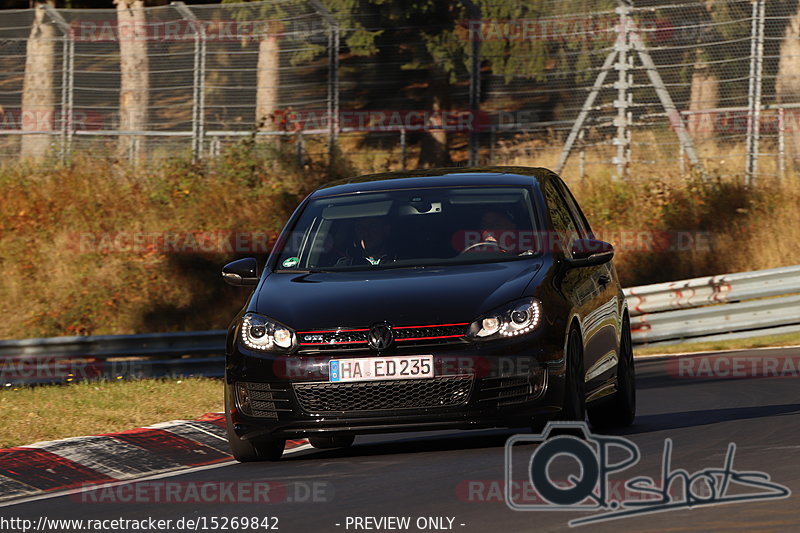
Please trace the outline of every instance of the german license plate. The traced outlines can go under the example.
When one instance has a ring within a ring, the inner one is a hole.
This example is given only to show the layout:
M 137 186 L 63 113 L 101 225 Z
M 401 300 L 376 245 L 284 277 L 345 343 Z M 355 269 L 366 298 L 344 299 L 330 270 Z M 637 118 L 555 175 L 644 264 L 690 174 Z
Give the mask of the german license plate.
M 377 358 L 362 358 L 331 360 L 329 364 L 329 382 L 343 382 L 430 378 L 434 377 L 433 356 L 427 355 L 425 356 L 404 356 Z

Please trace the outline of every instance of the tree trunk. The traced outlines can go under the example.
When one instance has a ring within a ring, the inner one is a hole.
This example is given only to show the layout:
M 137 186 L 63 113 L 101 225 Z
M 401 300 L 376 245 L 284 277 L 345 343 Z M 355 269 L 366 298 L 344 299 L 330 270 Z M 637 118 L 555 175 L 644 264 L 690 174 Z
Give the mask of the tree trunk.
M 800 9 L 797 14 L 791 17 L 785 31 L 784 39 L 781 44 L 778 71 L 775 84 L 776 98 L 778 104 L 793 104 L 800 103 Z M 800 128 L 798 128 L 798 120 L 800 116 L 797 110 L 787 110 L 786 117 L 787 146 L 796 165 L 800 159 Z
M 713 74 L 707 62 L 702 56 L 702 51 L 698 49 L 696 53 L 697 57 L 694 66 L 692 78 L 689 110 L 693 112 L 688 116 L 688 129 L 695 142 L 699 143 L 713 138 L 716 113 L 705 111 L 718 108 L 719 96 L 719 78 Z
M 55 28 L 47 19 L 43 5 L 47 3 L 53 6 L 53 0 L 46 2 L 36 2 L 34 19 L 27 45 L 25 71 L 23 85 L 21 117 L 23 131 L 52 131 L 54 126 L 54 103 L 53 80 Z M 21 136 L 21 158 L 26 159 L 40 159 L 48 153 L 52 139 L 51 134 L 29 134 Z
M 259 44 L 259 49 L 257 69 L 257 79 L 255 117 L 256 129 L 260 131 L 270 131 L 278 129 L 277 125 L 278 121 L 276 115 L 278 100 L 278 93 L 280 82 L 280 53 L 278 29 L 276 24 L 269 24 L 268 34 L 263 37 Z
M 147 41 L 146 20 L 143 0 L 116 0 L 119 37 L 121 82 L 119 111 L 120 112 L 120 131 L 145 131 L 148 125 L 149 83 L 149 65 Z M 138 144 L 141 149 L 145 136 L 121 135 L 119 141 L 120 158 L 129 156 Z

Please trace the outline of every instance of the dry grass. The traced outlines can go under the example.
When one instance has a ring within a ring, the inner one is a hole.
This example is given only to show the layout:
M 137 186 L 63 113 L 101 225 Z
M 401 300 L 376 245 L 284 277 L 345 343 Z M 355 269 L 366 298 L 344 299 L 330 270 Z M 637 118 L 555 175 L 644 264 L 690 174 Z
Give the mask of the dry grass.
M 238 145 L 207 166 L 179 159 L 136 168 L 107 159 L 78 157 L 69 166 L 7 167 L 0 169 L 0 275 L 0 338 L 87 334 L 112 334 L 223 328 L 245 300 L 246 292 L 220 284 L 219 269 L 226 261 L 253 254 L 205 250 L 188 246 L 177 252 L 168 247 L 150 246 L 150 236 L 237 233 L 256 233 L 267 240 L 275 237 L 286 217 L 308 191 L 341 172 L 316 165 L 298 168 L 294 158 L 267 146 Z M 130 251 L 130 237 L 145 236 L 145 245 Z M 113 243 L 118 235 L 125 238 L 118 247 Z
M 111 382 L 83 382 L 67 385 L 8 388 L 0 390 L 0 449 L 47 440 L 120 431 L 175 419 L 193 419 L 206 413 L 222 411 L 222 383 L 218 380 L 202 378 L 184 378 L 186 379 L 142 380 Z
M 233 145 L 218 159 L 199 165 L 176 157 L 135 167 L 99 157 L 77 156 L 69 165 L 9 166 L 0 169 L 0 314 L 0 339 L 78 334 L 115 334 L 224 328 L 245 299 L 247 292 L 220 284 L 219 267 L 226 262 L 252 253 L 196 252 L 177 253 L 151 248 L 129 251 L 80 246 L 83 237 L 206 231 L 259 232 L 272 237 L 307 191 L 332 178 L 397 167 L 397 148 L 377 146 L 368 159 L 354 138 L 347 141 L 348 162 L 337 161 L 333 172 L 318 162 L 298 168 L 293 145 L 275 148 L 265 143 Z M 800 263 L 800 185 L 794 173 L 782 184 L 763 180 L 755 189 L 743 186 L 740 179 L 712 177 L 708 182 L 676 174 L 674 165 L 634 167 L 635 180 L 624 182 L 612 180 L 612 168 L 590 166 L 587 179 L 577 177 L 575 156 L 563 174 L 600 236 L 608 235 L 617 246 L 616 266 L 626 286 Z M 707 232 L 709 248 L 693 247 L 679 253 L 628 248 L 612 237 L 621 230 L 645 233 Z M 532 141 L 516 145 L 516 152 L 499 148 L 495 154 L 497 163 L 553 167 L 559 152 L 555 145 Z M 607 147 L 595 147 L 586 159 L 605 158 Z M 409 151 L 409 164 L 415 160 L 417 152 Z M 652 153 L 653 158 L 671 155 Z

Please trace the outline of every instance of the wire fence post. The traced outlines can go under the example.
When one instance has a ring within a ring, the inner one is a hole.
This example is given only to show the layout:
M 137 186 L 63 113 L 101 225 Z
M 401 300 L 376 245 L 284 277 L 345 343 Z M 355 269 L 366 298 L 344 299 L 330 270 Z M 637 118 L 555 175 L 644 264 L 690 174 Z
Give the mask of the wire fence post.
M 302 130 L 298 130 L 296 133 L 296 152 L 298 166 L 302 168 L 305 164 L 304 136 Z
M 616 170 L 615 178 L 620 179 L 627 178 L 628 172 L 628 159 L 630 143 L 630 138 L 628 129 L 629 87 L 629 79 L 628 72 L 631 66 L 629 56 L 630 45 L 629 41 L 630 23 L 630 5 L 621 1 L 616 11 L 619 15 L 619 31 L 622 37 L 616 41 L 615 48 L 617 55 L 617 60 L 614 67 L 618 74 L 618 78 L 614 85 L 617 90 L 617 98 L 613 103 L 618 115 L 613 119 L 616 127 L 616 137 L 614 141 L 617 155 L 614 159 Z
M 749 82 L 747 134 L 746 145 L 747 145 L 745 181 L 748 185 L 754 184 L 758 174 L 758 167 L 760 132 L 760 120 L 762 105 L 762 81 L 765 16 L 765 0 L 754 0 L 753 4 L 751 34 L 750 81 Z
M 74 41 L 72 31 L 61 14 L 51 5 L 43 4 L 44 9 L 62 33 L 62 71 L 60 103 L 61 114 L 60 121 L 60 133 L 61 137 L 59 153 L 59 160 L 63 165 L 66 161 L 69 150 L 72 136 L 73 100 L 74 60 Z
M 489 126 L 490 130 L 489 155 L 488 165 L 494 165 L 495 154 L 496 134 L 496 127 L 492 124 Z
M 781 107 L 778 110 L 778 157 L 779 177 L 782 182 L 785 178 L 786 169 L 785 146 L 785 108 Z
M 407 137 L 406 130 L 403 126 L 400 131 L 401 164 L 401 169 L 406 171 L 407 165 Z
M 469 91 L 470 126 L 469 130 L 468 165 L 473 166 L 478 165 L 480 144 L 479 118 L 481 91 L 481 74 L 480 70 L 481 60 L 481 32 L 476 30 L 476 25 L 480 31 L 481 20 L 481 9 L 471 0 L 461 0 L 471 20 L 468 26 L 468 34 L 470 46 Z
M 193 31 L 194 37 L 194 54 L 192 113 L 192 154 L 195 161 L 202 158 L 204 146 L 204 105 L 205 83 L 206 51 L 206 40 L 205 29 L 191 10 L 181 0 L 170 3 L 179 13 L 184 20 L 188 22 Z
M 319 0 L 309 0 L 310 4 L 319 15 L 326 21 L 328 36 L 328 78 L 327 97 L 328 135 L 328 155 L 329 165 L 333 164 L 336 156 L 338 136 L 340 128 L 339 121 L 339 71 L 340 29 L 339 23 L 329 10 L 324 7 Z

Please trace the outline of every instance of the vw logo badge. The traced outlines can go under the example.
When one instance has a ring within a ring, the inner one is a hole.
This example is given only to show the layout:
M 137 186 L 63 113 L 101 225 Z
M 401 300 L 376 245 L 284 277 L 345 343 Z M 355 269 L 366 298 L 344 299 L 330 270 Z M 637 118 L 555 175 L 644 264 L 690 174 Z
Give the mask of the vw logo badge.
M 381 351 L 386 349 L 390 346 L 394 339 L 393 332 L 391 326 L 385 323 L 380 323 L 372 326 L 370 329 L 368 336 L 368 343 L 371 348 L 377 351 Z

